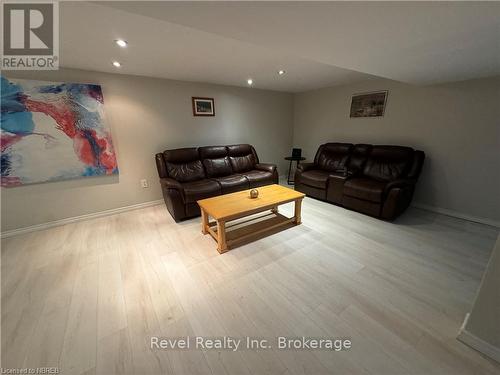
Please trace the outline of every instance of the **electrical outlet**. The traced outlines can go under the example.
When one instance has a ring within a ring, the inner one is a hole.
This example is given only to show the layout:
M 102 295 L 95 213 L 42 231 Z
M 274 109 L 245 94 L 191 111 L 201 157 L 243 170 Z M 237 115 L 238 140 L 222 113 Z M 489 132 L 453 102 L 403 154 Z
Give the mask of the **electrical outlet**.
M 149 186 L 148 181 L 145 179 L 141 179 L 140 181 L 142 189 L 143 188 L 148 188 Z

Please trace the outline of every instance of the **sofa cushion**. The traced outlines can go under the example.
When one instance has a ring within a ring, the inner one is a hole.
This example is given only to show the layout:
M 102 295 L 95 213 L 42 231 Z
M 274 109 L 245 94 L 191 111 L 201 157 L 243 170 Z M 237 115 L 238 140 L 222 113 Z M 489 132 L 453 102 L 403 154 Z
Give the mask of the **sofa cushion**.
M 205 168 L 208 177 L 214 177 L 225 176 L 229 175 L 233 173 L 229 158 L 226 155 L 226 157 L 215 159 L 203 159 L 203 164 Z
M 381 181 L 389 181 L 405 177 L 411 166 L 413 159 L 413 149 L 408 147 L 394 146 L 374 146 L 363 170 L 363 175 Z
M 308 196 L 310 196 L 314 198 L 322 200 L 326 200 L 327 190 L 314 187 L 300 183 L 299 184 L 295 184 L 295 190 L 299 191 L 306 194 Z
M 251 170 L 255 167 L 255 159 L 253 155 L 251 154 L 247 154 L 249 155 L 242 156 L 230 157 L 230 160 L 232 168 L 235 173 L 245 172 Z
M 235 173 L 245 172 L 254 169 L 258 161 L 251 145 L 244 144 L 237 145 L 227 146 L 228 152 L 229 157 L 232 168 Z
M 357 173 L 363 170 L 365 164 L 368 159 L 369 154 L 373 146 L 366 144 L 357 144 L 352 148 L 348 163 L 347 164 L 347 168 L 350 173 Z
M 386 182 L 379 181 L 369 178 L 359 177 L 361 178 L 355 178 L 349 179 L 344 183 L 343 194 L 349 196 L 354 197 L 360 199 L 375 202 L 381 202 L 382 200 L 384 189 L 387 184 Z
M 342 199 L 342 206 L 346 208 L 366 214 L 371 216 L 378 217 L 380 216 L 381 208 L 382 206 L 380 202 L 373 202 L 356 198 L 350 196 L 344 195 Z
M 173 164 L 175 163 L 166 163 L 168 173 L 170 177 L 180 182 L 187 182 L 199 180 L 205 178 L 205 173 L 202 164 L 200 160 L 190 162 L 186 163 Z
M 249 182 L 243 175 L 236 174 L 228 176 L 216 178 L 212 179 L 219 184 L 221 188 L 222 194 L 225 194 L 234 192 L 244 190 L 249 188 Z
M 205 178 L 205 172 L 199 157 L 197 148 L 182 148 L 180 149 L 168 150 L 163 153 L 168 176 L 180 182 L 188 182 L 203 179 Z
M 229 175 L 233 173 L 230 162 L 228 156 L 228 150 L 226 146 L 207 146 L 198 148 L 199 154 L 206 171 L 207 177 L 214 177 L 225 176 Z
M 243 174 L 247 179 L 249 182 L 250 188 L 272 184 L 274 183 L 273 174 L 272 172 L 260 170 L 252 170 L 250 171 L 244 172 Z
M 195 181 L 190 182 L 182 183 L 183 192 L 185 203 L 194 203 L 198 200 L 216 196 L 221 194 L 221 190 L 220 185 L 216 182 L 212 180 L 206 179 Z
M 350 151 L 352 147 L 352 144 L 344 143 L 328 143 L 321 146 L 317 156 L 316 164 L 322 169 L 328 171 L 333 171 L 345 168 L 347 160 L 348 160 Z
M 320 170 L 307 170 L 301 174 L 300 179 L 300 183 L 317 188 L 326 189 L 327 183 L 328 178 L 330 173 L 328 171 Z

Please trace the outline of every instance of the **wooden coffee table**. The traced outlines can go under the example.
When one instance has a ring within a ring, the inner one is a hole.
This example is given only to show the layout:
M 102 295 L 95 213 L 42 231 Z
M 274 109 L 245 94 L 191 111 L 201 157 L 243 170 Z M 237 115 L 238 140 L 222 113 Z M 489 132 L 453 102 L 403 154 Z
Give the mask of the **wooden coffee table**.
M 259 192 L 258 198 L 251 199 L 249 194 L 251 189 L 234 193 L 218 196 L 197 201 L 201 209 L 202 221 L 202 233 L 211 235 L 217 242 L 217 250 L 221 253 L 225 252 L 234 244 L 274 231 L 280 227 L 288 225 L 297 225 L 301 223 L 301 204 L 305 194 L 296 191 L 289 188 L 274 184 L 257 188 Z M 286 217 L 278 212 L 278 205 L 295 202 L 294 216 L 290 218 Z M 252 217 L 245 221 L 237 220 L 270 210 L 267 215 Z M 210 216 L 216 221 L 209 221 Z M 227 224 L 233 220 L 232 226 Z

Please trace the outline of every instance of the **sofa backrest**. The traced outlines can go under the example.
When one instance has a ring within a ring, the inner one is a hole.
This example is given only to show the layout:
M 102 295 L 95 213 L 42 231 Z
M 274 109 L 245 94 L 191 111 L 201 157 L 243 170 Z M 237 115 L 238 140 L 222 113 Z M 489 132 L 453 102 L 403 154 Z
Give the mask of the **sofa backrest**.
M 417 179 L 421 171 L 425 157 L 425 152 L 402 146 L 359 144 L 353 145 L 349 143 L 335 143 L 331 142 L 320 145 L 315 155 L 314 162 L 320 169 L 331 171 L 346 169 L 350 172 L 357 174 L 361 172 L 362 175 L 381 181 L 389 181 L 401 178 L 406 178 Z
M 417 179 L 419 176 L 422 169 L 425 157 L 425 153 L 424 152 L 419 150 L 415 150 L 413 156 L 413 161 L 407 176 L 408 178 Z
M 180 182 L 188 182 L 203 179 L 206 175 L 201 161 L 199 157 L 198 148 L 181 148 L 179 149 L 167 150 L 163 152 L 163 156 L 168 176 Z
M 365 165 L 373 146 L 368 144 L 355 144 L 351 150 L 351 153 L 348 161 L 347 168 L 350 172 L 357 173 L 360 171 L 362 171 Z
M 247 144 L 240 144 L 238 145 L 233 145 L 227 146 L 229 159 L 233 172 L 236 173 L 245 172 L 254 169 L 256 164 L 260 162 L 254 149 L 251 145 Z
M 158 173 L 160 178 L 165 178 L 169 177 L 180 182 L 188 182 L 206 178 L 226 176 L 235 173 L 245 172 L 254 169 L 259 160 L 255 150 L 250 144 L 239 144 L 238 145 L 222 146 L 208 146 L 196 148 L 183 148 L 170 150 L 166 150 L 162 153 L 157 153 L 155 157 Z
M 413 163 L 414 155 L 414 151 L 411 147 L 395 146 L 373 146 L 363 170 L 363 175 L 381 181 L 389 181 L 407 177 Z
M 353 145 L 349 143 L 327 143 L 320 146 L 316 154 L 315 159 L 315 163 L 322 169 L 328 171 L 333 171 L 343 169 L 345 168 L 351 151 L 353 147 Z
M 207 146 L 205 147 L 201 147 L 198 149 L 200 158 L 205 169 L 207 177 L 221 177 L 229 175 L 233 173 L 231 165 L 228 154 L 228 150 L 226 146 Z

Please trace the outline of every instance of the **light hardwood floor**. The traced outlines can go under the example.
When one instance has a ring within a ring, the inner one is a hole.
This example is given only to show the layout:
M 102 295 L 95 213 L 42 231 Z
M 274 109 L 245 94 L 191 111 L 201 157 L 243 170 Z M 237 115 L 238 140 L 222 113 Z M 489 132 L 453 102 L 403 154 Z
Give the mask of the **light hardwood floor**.
M 303 224 L 219 255 L 212 237 L 201 235 L 199 218 L 175 224 L 163 205 L 13 237 L 2 241 L 2 323 L 1 327 L 2 367 L 60 367 L 62 374 L 423 374 L 500 374 L 500 366 L 454 339 L 470 307 L 498 233 L 496 229 L 415 209 L 411 209 L 394 223 L 384 222 L 306 197 L 303 203 Z M 251 351 L 183 351 L 149 350 L 150 336 L 179 337 L 188 335 L 273 338 L 277 336 L 350 337 L 353 349 L 345 352 L 273 350 Z M 293 208 L 290 204 L 281 210 L 291 215 Z

